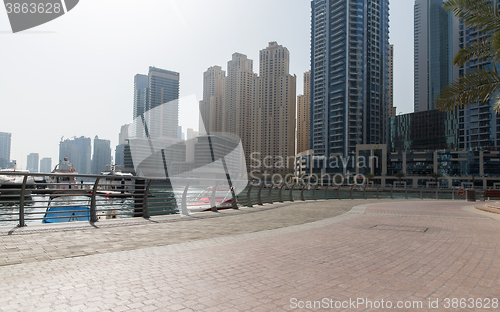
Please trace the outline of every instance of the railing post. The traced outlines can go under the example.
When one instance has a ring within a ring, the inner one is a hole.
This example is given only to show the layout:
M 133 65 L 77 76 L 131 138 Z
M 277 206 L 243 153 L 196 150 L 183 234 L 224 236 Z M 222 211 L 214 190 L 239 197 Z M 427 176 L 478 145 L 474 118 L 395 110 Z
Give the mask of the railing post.
M 301 201 L 305 201 L 304 192 L 305 186 L 305 182 L 302 186 L 300 195 L 301 199 Z
M 407 192 L 407 187 L 405 184 L 405 199 L 408 199 Z
M 258 191 L 257 196 L 258 201 L 258 205 L 262 206 L 263 204 L 261 195 L 262 189 L 264 185 L 264 183 L 261 183 L 261 184 Z
M 190 186 L 190 181 L 189 181 L 185 188 L 183 192 L 181 206 L 181 215 L 186 216 L 190 215 L 189 214 L 187 207 L 187 193 Z
M 377 199 L 380 199 L 379 195 L 379 191 L 380 187 L 377 187 Z
M 452 200 L 455 200 L 455 193 L 453 187 L 451 190 L 452 196 Z
M 341 199 L 340 196 L 340 186 L 337 186 L 337 199 L 340 200 Z
M 149 192 L 150 188 L 152 184 L 152 180 L 150 179 L 147 184 L 146 189 L 144 193 L 143 202 L 143 218 L 144 218 L 148 219 L 150 217 L 149 212 L 148 202 Z
M 292 182 L 292 185 L 290 189 L 289 198 L 290 201 L 293 202 L 294 202 L 293 195 L 294 185 Z
M 350 198 L 352 201 L 353 197 L 353 189 L 354 185 L 352 185 L 350 189 Z
M 271 182 L 270 187 L 268 194 L 268 198 L 269 204 L 273 204 L 272 194 L 273 186 L 274 186 L 273 182 Z
M 391 189 L 390 195 L 391 197 L 392 200 L 393 198 L 393 196 L 394 184 Z
M 134 217 L 142 217 L 143 215 L 143 206 L 144 194 L 141 195 L 139 190 L 144 191 L 144 187 L 145 181 L 144 179 L 136 179 L 134 182 Z
M 27 224 L 25 224 L 25 220 L 24 211 L 25 201 L 24 197 L 25 197 L 26 186 L 28 175 L 25 175 L 23 179 L 23 183 L 21 189 L 20 199 L 19 216 L 19 227 L 23 227 Z
M 316 186 L 318 185 L 313 185 L 312 193 L 313 197 L 313 200 L 317 201 L 315 200 L 317 200 L 316 197 Z
M 251 190 L 253 186 L 254 185 L 250 184 L 248 189 L 247 196 L 247 207 L 253 207 L 251 200 Z
M 232 203 L 232 209 L 236 209 L 235 210 L 239 209 L 238 206 L 238 204 L 235 190 L 234 186 L 231 186 L 230 188 L 232 200 L 231 205 Z
M 283 203 L 284 202 L 282 196 L 282 191 L 285 185 L 283 182 L 279 190 L 278 199 L 280 203 Z
M 367 199 L 366 194 L 366 186 L 364 186 L 363 189 L 363 196 L 365 200 Z
M 90 216 L 90 222 L 97 222 L 96 202 L 97 189 L 100 179 L 101 178 L 97 177 L 95 182 L 93 188 L 91 196 Z
M 325 188 L 325 200 L 328 200 L 328 191 L 327 193 L 328 189 L 328 185 L 326 185 Z
M 216 204 L 215 199 L 216 192 L 218 187 L 218 183 L 215 183 L 215 187 L 214 185 L 211 196 L 211 202 L 210 200 L 211 206 L 211 211 L 213 212 L 217 212 L 217 208 Z
M 421 187 L 420 192 L 421 199 L 423 199 L 423 190 Z
M 439 196 L 438 195 L 439 189 L 436 189 L 436 200 L 439 200 Z

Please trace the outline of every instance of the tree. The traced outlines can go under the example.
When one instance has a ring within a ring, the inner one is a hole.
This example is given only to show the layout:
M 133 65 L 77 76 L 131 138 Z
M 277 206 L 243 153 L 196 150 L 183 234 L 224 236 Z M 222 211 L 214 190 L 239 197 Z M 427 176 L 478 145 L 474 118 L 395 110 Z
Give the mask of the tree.
M 432 176 L 435 180 L 437 186 L 438 185 L 439 187 L 439 182 L 438 179 L 443 176 L 441 174 L 437 172 L 433 172 L 431 175 L 431 178 Z
M 371 179 L 376 176 L 370 172 L 368 173 L 367 173 L 363 176 L 366 178 L 367 182 L 368 185 Z
M 497 95 L 500 90 L 500 74 L 497 70 L 496 63 L 500 62 L 500 18 L 499 7 L 497 1 L 485 0 L 448 0 L 444 5 L 445 9 L 453 13 L 468 27 L 487 34 L 483 39 L 476 40 L 463 47 L 455 56 L 453 60 L 453 65 L 458 66 L 464 66 L 468 61 L 478 59 L 489 60 L 492 64 L 491 68 L 485 67 L 478 67 L 473 71 L 469 71 L 456 79 L 446 87 L 442 89 L 436 99 L 436 108 L 443 111 L 455 109 L 457 107 L 461 108 L 469 104 L 486 102 L 495 97 L 495 102 L 494 109 L 498 114 L 500 111 L 500 97 Z
M 397 172 L 394 176 L 398 178 L 399 178 L 399 182 L 401 182 L 402 178 L 406 176 L 405 175 L 402 171 Z

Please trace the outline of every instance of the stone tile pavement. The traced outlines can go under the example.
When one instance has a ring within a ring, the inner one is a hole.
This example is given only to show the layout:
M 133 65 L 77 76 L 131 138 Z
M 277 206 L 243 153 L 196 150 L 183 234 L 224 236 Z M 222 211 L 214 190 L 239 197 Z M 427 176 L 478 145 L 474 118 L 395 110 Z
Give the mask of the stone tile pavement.
M 386 311 L 390 302 L 393 308 L 402 303 L 402 311 L 472 311 L 500 311 L 493 298 L 500 299 L 500 225 L 498 216 L 475 211 L 463 202 L 441 201 L 415 201 L 393 202 L 344 200 L 269 206 L 252 211 L 229 211 L 214 218 L 209 214 L 182 220 L 131 221 L 127 224 L 103 224 L 96 228 L 80 225 L 54 229 L 0 230 L 1 259 L 15 254 L 0 266 L 0 311 L 278 311 L 285 310 L 316 311 L 321 307 L 327 310 L 372 311 Z M 69 240 L 61 248 L 57 245 Z

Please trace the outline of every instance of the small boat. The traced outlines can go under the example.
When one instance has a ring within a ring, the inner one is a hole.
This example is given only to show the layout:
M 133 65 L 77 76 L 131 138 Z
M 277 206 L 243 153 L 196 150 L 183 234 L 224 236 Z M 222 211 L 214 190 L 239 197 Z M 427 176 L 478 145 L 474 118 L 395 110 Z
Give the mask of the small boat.
M 21 190 L 25 175 L 13 175 L 10 173 L 29 173 L 29 170 L 5 169 L 0 169 L 0 198 L 9 200 L 10 199 L 18 199 L 21 194 Z M 31 189 L 34 189 L 35 183 L 33 176 L 28 176 L 26 182 L 25 198 L 31 196 Z
M 102 172 L 101 171 L 101 175 L 106 177 L 100 179 L 97 195 L 101 195 L 107 197 L 128 197 L 133 195 L 134 188 L 134 184 L 132 179 L 130 178 L 134 176 L 130 173 L 124 173 L 119 171 L 115 171 L 114 165 L 110 170 Z
M 207 187 L 204 191 L 199 194 L 195 200 L 195 202 L 187 205 L 188 210 L 191 212 L 209 211 L 213 208 L 211 202 L 214 190 L 214 187 Z M 217 210 L 226 209 L 232 208 L 232 192 L 230 188 L 224 187 L 218 187 L 215 191 L 215 196 L 214 200 Z
M 50 196 L 48 205 L 42 223 L 59 223 L 75 221 L 90 221 L 90 196 L 61 194 L 54 194 Z

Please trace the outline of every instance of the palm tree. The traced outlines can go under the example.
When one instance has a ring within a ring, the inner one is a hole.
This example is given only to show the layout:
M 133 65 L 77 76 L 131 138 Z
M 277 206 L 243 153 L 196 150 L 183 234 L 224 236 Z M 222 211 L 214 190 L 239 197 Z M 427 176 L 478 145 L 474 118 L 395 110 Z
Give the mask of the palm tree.
M 366 178 L 367 182 L 368 185 L 370 183 L 370 179 L 371 179 L 376 176 L 370 172 L 368 173 L 367 173 L 363 176 Z
M 399 178 L 399 182 L 401 182 L 401 179 L 406 176 L 405 175 L 402 171 L 398 171 L 400 172 L 397 172 L 394 176 L 398 178 Z
M 437 172 L 433 172 L 431 175 L 431 178 L 432 176 L 435 180 L 436 184 L 436 186 L 439 186 L 439 182 L 438 179 L 443 176 L 441 174 Z
M 473 71 L 469 71 L 458 78 L 451 83 L 440 92 L 436 100 L 436 108 L 440 110 L 452 110 L 457 107 L 461 108 L 469 104 L 486 102 L 496 96 L 494 110 L 500 113 L 500 97 L 497 95 L 500 90 L 500 73 L 498 72 L 495 64 L 500 62 L 500 13 L 497 1 L 485 0 L 448 0 L 444 5 L 445 9 L 453 13 L 469 27 L 488 35 L 481 39 L 471 42 L 457 53 L 453 60 L 453 64 L 457 66 L 464 66 L 468 61 L 476 59 L 482 59 L 491 61 L 493 67 L 478 67 Z

